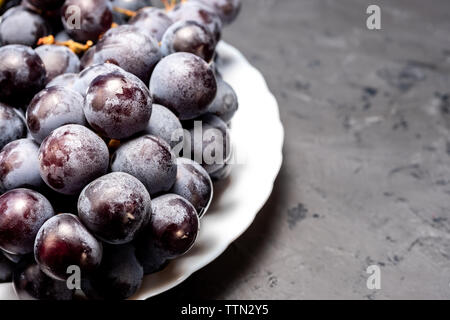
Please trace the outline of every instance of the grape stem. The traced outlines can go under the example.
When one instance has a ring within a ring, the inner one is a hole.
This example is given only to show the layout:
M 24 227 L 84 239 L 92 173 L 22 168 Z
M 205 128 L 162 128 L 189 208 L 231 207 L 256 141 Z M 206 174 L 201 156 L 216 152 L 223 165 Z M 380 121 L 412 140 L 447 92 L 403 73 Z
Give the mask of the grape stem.
M 169 0 L 160 0 L 163 4 L 164 5 L 167 12 L 170 11 L 172 11 L 176 5 L 177 4 L 177 0 L 170 0 L 170 3 Z M 184 2 L 187 0 L 182 0 L 182 2 Z
M 117 150 L 120 146 L 121 145 L 121 141 L 116 139 L 111 139 L 108 143 L 108 147 L 111 152 L 110 151 L 111 156 L 113 152 Z
M 132 17 L 136 16 L 137 12 L 135 11 L 130 10 L 122 8 L 115 6 L 114 5 L 113 10 L 117 12 L 125 15 L 126 16 L 131 18 Z M 1 1 L 3 0 L 0 0 Z
M 57 41 L 55 39 L 53 35 L 48 35 L 50 36 L 43 37 L 38 40 L 37 45 L 53 45 L 51 44 L 65 46 L 67 47 L 76 54 L 80 54 L 88 50 L 93 44 L 94 43 L 90 40 L 87 41 L 86 44 L 79 43 L 72 40 L 71 39 L 63 42 Z

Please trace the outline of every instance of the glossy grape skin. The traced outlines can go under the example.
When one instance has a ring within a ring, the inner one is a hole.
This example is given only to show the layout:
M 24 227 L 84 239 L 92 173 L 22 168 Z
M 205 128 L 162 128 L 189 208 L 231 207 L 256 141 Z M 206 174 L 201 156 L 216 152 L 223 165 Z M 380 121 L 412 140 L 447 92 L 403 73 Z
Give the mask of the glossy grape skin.
M 191 148 L 191 155 L 187 157 L 201 162 L 202 167 L 210 174 L 224 167 L 231 156 L 231 143 L 227 125 L 219 117 L 209 114 L 198 119 L 201 125 L 201 132 L 199 131 L 200 127 L 196 129 L 195 122 L 193 127 L 189 129 L 190 142 L 185 137 L 185 149 Z M 200 140 L 197 136 L 201 134 L 202 139 Z
M 80 125 L 71 124 L 66 125 L 54 130 L 42 143 L 39 152 L 40 170 L 41 176 L 48 186 L 60 193 L 69 195 L 78 193 L 87 184 L 97 178 L 105 174 L 108 168 L 109 156 L 109 152 L 105 142 L 92 131 Z
M 119 172 L 113 172 L 95 180 L 85 187 L 81 193 L 78 202 L 78 212 L 80 219 L 87 228 L 97 237 L 106 242 L 113 244 L 123 244 L 132 241 L 137 233 L 151 218 L 151 201 L 150 196 L 144 185 L 137 179 L 127 173 Z
M 77 73 L 66 73 L 55 77 L 51 81 L 47 83 L 46 88 L 48 88 L 54 86 L 60 86 L 65 87 L 65 88 L 74 90 L 74 85 L 78 78 L 79 77 Z
M 207 211 L 212 200 L 213 192 L 213 185 L 211 179 L 205 169 L 199 164 L 192 160 L 184 158 L 177 158 L 177 178 L 170 192 L 181 196 L 190 202 L 195 208 L 199 216 L 202 217 Z
M 227 123 L 231 120 L 238 109 L 238 99 L 236 94 L 233 88 L 226 82 L 222 79 L 218 77 L 217 83 L 218 87 L 216 96 L 214 100 L 211 104 L 208 109 L 208 113 L 211 113 L 221 118 L 225 122 Z
M 57 76 L 62 74 L 69 73 L 78 73 L 80 69 L 80 61 L 77 55 L 68 48 L 64 46 L 54 45 L 43 45 L 35 49 L 35 51 L 40 57 L 44 64 L 46 71 L 46 79 L 47 83 Z
M 173 24 L 172 20 L 166 13 L 163 9 L 152 7 L 146 7 L 137 11 L 137 14 L 129 20 L 129 24 L 133 25 L 137 27 L 143 32 L 153 37 L 158 41 L 161 41 L 162 38 L 167 29 Z
M 215 52 L 216 42 L 213 35 L 208 28 L 204 25 L 194 21 L 178 21 L 168 28 L 161 41 L 161 51 L 164 57 L 176 52 L 188 52 L 196 55 L 206 61 L 210 61 L 213 57 Z
M 224 26 L 225 25 L 229 25 L 235 20 L 239 13 L 242 5 L 241 0 L 189 0 L 191 1 L 198 2 L 210 7 L 211 10 L 218 14 Z
M 9 260 L 6 256 L 5 257 L 1 251 L 0 254 L 0 283 L 9 282 L 11 281 L 13 272 L 15 265 L 14 263 Z
M 217 89 L 217 83 L 213 71 L 209 65 L 202 59 L 192 53 L 174 53 L 162 59 L 154 69 L 150 82 L 150 91 L 152 92 L 155 103 L 163 105 L 167 107 L 178 116 L 180 120 L 186 120 L 195 118 L 206 112 L 210 103 L 212 102 L 216 95 Z
M 115 71 L 123 72 L 124 70 L 114 64 L 110 63 L 103 63 L 99 64 L 93 65 L 87 68 L 80 72 L 78 78 L 73 85 L 73 89 L 85 97 L 90 84 L 97 76 Z
M 186 253 L 193 246 L 199 230 L 199 220 L 198 215 L 194 207 L 185 199 L 180 196 L 173 194 L 166 194 L 152 200 L 152 211 L 153 213 L 151 221 L 143 232 L 140 245 L 145 247 L 146 244 L 150 249 L 158 248 L 159 254 L 168 259 L 173 259 Z
M 108 62 L 116 65 L 140 78 L 144 83 L 148 83 L 151 74 L 155 66 L 161 58 L 160 50 L 157 41 L 150 36 L 140 31 L 136 26 L 128 25 L 122 25 L 107 31 L 95 46 L 95 52 L 92 58 L 92 64 L 96 64 Z
M 145 131 L 147 133 L 161 138 L 164 140 L 173 148 L 177 145 L 183 142 L 184 138 L 183 129 L 182 125 L 176 115 L 167 108 L 163 106 L 157 104 L 153 104 L 152 109 L 152 114 L 149 122 Z
M 0 248 L 9 253 L 22 255 L 27 254 L 33 251 L 34 240 L 39 229 L 47 219 L 51 218 L 55 214 L 50 203 L 44 196 L 37 192 L 29 189 L 21 188 L 9 191 L 0 196 Z
M 0 149 L 10 142 L 24 137 L 26 136 L 27 132 L 26 126 L 24 122 L 17 112 L 12 108 L 0 102 Z
M 39 144 L 55 129 L 67 124 L 74 124 L 87 125 L 83 110 L 84 99 L 79 93 L 61 86 L 52 86 L 41 91 L 34 96 L 27 109 L 26 115 L 27 125 L 32 136 Z
M 101 262 L 103 249 L 101 243 L 83 226 L 78 217 L 72 214 L 65 213 L 59 214 L 50 219 L 42 226 L 37 235 L 34 247 L 34 254 L 36 261 L 43 272 L 54 279 L 61 280 L 65 280 L 71 275 L 67 273 L 67 268 L 73 265 L 79 267 L 82 275 L 86 275 L 98 268 Z
M 84 112 L 87 120 L 93 129 L 103 136 L 115 139 L 121 139 L 129 137 L 138 132 L 146 128 L 152 112 L 152 99 L 149 90 L 141 80 L 132 74 L 125 72 L 113 72 L 96 77 L 91 83 L 88 89 L 84 104 Z
M 134 247 L 129 244 L 115 246 L 105 246 L 102 262 L 99 268 L 90 276 L 82 279 L 81 286 L 83 291 L 89 299 L 102 300 L 122 300 L 131 297 L 141 286 L 144 274 L 142 264 L 137 260 Z
M 39 15 L 31 11 L 19 6 L 12 8 L 5 12 L 0 23 L 0 42 L 2 45 L 15 44 L 19 44 L 34 47 L 39 39 L 49 34 L 49 27 L 45 20 Z
M 176 178 L 176 167 L 175 156 L 171 150 L 169 144 L 160 138 L 150 135 L 146 135 L 129 141 L 119 147 L 112 157 L 111 168 L 113 172 L 125 172 L 130 174 L 140 180 L 146 187 L 149 192 L 152 196 L 157 193 L 168 191 L 172 186 Z
M 38 265 L 33 261 L 28 260 L 20 263 L 15 271 L 14 270 L 13 281 L 14 289 L 19 299 L 24 300 L 72 300 L 74 292 L 73 290 L 69 290 L 65 281 L 56 280 L 49 277 L 41 271 Z
M 18 139 L 7 144 L 0 152 L 0 183 L 5 190 L 10 190 L 15 188 L 24 187 L 34 188 L 38 189 L 44 185 L 39 170 L 39 160 L 38 162 L 39 145 L 35 143 L 32 139 Z
M 222 23 L 219 16 L 213 11 L 212 11 L 210 7 L 198 2 L 190 1 L 178 4 L 173 10 L 168 13 L 174 22 L 183 21 L 195 21 L 204 25 L 208 27 L 217 42 L 220 40 L 221 36 Z
M 94 42 L 98 39 L 100 35 L 107 31 L 111 26 L 113 19 L 111 4 L 109 0 L 66 0 L 61 10 L 61 17 L 64 28 L 71 38 L 79 42 L 85 42 L 89 40 Z M 77 7 L 79 10 L 80 16 L 79 20 L 81 26 L 73 28 L 74 21 L 70 18 L 76 13 L 71 9 Z
M 40 90 L 44 87 L 45 83 L 46 72 L 45 67 L 42 61 L 35 51 L 29 47 L 21 45 L 8 45 L 0 48 L 0 101 L 13 104 L 13 105 L 26 103 Z

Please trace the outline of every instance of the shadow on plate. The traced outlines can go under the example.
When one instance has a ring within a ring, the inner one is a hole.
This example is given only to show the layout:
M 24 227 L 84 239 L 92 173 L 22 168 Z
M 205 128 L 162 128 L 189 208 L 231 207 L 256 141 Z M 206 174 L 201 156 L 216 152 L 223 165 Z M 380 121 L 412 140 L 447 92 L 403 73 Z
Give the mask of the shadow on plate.
M 151 299 L 172 299 L 179 300 L 186 299 L 190 300 L 215 299 L 223 299 L 227 294 L 227 289 L 231 290 L 238 283 L 243 282 L 243 278 L 254 265 L 258 263 L 262 254 L 270 244 L 270 240 L 276 229 L 275 225 L 280 218 L 277 214 L 277 207 L 281 204 L 287 191 L 283 185 L 282 181 L 282 177 L 287 175 L 283 166 L 276 180 L 272 194 L 250 227 L 239 239 L 232 243 L 222 255 L 206 267 L 194 274 L 184 282 L 178 286 Z

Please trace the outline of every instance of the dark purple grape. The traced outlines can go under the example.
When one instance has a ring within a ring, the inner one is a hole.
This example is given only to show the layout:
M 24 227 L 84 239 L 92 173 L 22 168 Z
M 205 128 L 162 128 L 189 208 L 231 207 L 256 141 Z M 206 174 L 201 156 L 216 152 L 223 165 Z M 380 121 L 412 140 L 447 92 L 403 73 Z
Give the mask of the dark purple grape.
M 199 219 L 195 209 L 189 201 L 175 194 L 167 194 L 152 200 L 152 219 L 145 230 L 143 230 L 142 236 L 139 240 L 139 248 L 144 251 L 141 254 L 145 253 L 145 247 L 152 251 L 157 250 L 159 256 L 168 259 L 172 259 L 184 254 L 192 247 L 197 236 L 199 228 Z
M 154 102 L 166 106 L 178 116 L 182 120 L 186 120 L 196 118 L 206 112 L 209 105 L 215 98 L 217 89 L 217 83 L 212 69 L 204 60 L 191 53 L 174 53 L 162 59 L 155 68 L 150 81 L 150 90 L 153 94 Z
M 54 45 L 43 45 L 35 49 L 35 51 L 40 57 L 44 64 L 46 71 L 46 81 L 48 82 L 57 76 L 62 74 L 69 73 L 78 73 L 80 69 L 80 62 L 78 56 L 68 48 L 64 46 Z
M 17 112 L 13 108 L 6 105 L 0 102 L 0 149 L 10 142 L 21 138 L 25 137 L 27 133 L 26 126 L 24 122 Z
M 66 73 L 55 77 L 51 81 L 47 83 L 46 88 L 48 88 L 54 86 L 60 86 L 65 87 L 65 88 L 74 90 L 74 87 L 73 89 L 75 83 L 78 79 L 78 74 L 74 73 Z
M 206 171 L 210 174 L 224 167 L 231 156 L 231 143 L 227 125 L 219 117 L 209 114 L 194 122 L 194 126 L 189 131 L 190 139 L 185 138 L 185 144 L 184 151 L 191 150 L 191 154 L 183 154 L 184 157 L 192 159 L 201 164 Z
M 211 179 L 205 169 L 193 160 L 182 158 L 177 158 L 177 178 L 170 192 L 181 196 L 189 201 L 195 208 L 199 216 L 202 217 L 207 211 L 212 199 L 213 193 L 213 185 Z
M 218 88 L 216 97 L 209 107 L 208 112 L 213 114 L 221 118 L 224 122 L 228 123 L 233 117 L 238 108 L 238 99 L 236 94 L 233 88 L 226 82 L 223 79 L 219 78 L 217 82 Z
M 49 277 L 41 271 L 38 265 L 33 261 L 25 261 L 20 263 L 14 272 L 13 281 L 14 289 L 19 299 L 24 300 L 72 300 L 74 292 L 73 290 L 68 289 L 66 282 L 53 279 Z
M 64 1 L 65 0 L 27 0 L 28 2 L 36 8 L 40 10 L 47 11 L 58 9 L 63 5 Z
M 85 97 L 90 84 L 96 77 L 100 75 L 105 74 L 116 71 L 123 72 L 124 70 L 114 64 L 110 63 L 100 63 L 102 64 L 97 64 L 89 67 L 80 72 L 78 79 L 74 82 L 73 89 Z
M 87 184 L 97 178 L 105 174 L 108 168 L 109 156 L 109 152 L 105 142 L 92 131 L 80 125 L 73 124 L 69 124 L 56 129 L 42 142 L 39 153 L 40 169 L 41 176 L 48 186 L 61 193 L 69 195 L 78 193 Z
M 214 12 L 219 16 L 223 24 L 226 25 L 230 24 L 235 20 L 239 13 L 241 9 L 241 0 L 192 0 L 190 1 L 202 3 L 207 6 Z
M 178 21 L 170 27 L 165 32 L 161 42 L 161 51 L 164 57 L 176 52 L 187 52 L 195 54 L 206 61 L 210 61 L 212 59 L 215 52 L 216 42 L 213 35 L 208 28 L 204 25 L 194 21 Z
M 91 275 L 82 279 L 81 287 L 86 296 L 91 299 L 102 300 L 121 300 L 129 298 L 140 288 L 143 278 L 143 267 L 136 257 L 135 248 L 129 244 L 115 246 L 105 246 L 102 261 L 100 267 Z
M 34 50 L 29 47 L 21 45 L 8 45 L 0 48 L 0 101 L 15 104 L 19 104 L 28 103 L 31 98 L 40 90 L 44 87 L 45 83 L 46 71 L 43 63 L 41 59 Z
M 45 221 L 54 215 L 53 209 L 50 203 L 44 196 L 34 190 L 23 189 L 15 189 L 7 192 L 0 197 L 0 248 L 5 251 L 14 254 L 26 254 L 32 252 L 34 241 L 39 229 Z
M 18 139 L 6 145 L 0 153 L 0 183 L 5 190 L 9 190 L 21 187 L 41 188 L 44 184 L 40 175 L 39 168 L 38 154 L 39 152 L 39 145 L 30 139 Z
M 137 27 L 143 32 L 153 37 L 160 42 L 165 32 L 173 23 L 172 19 L 169 17 L 163 9 L 152 7 L 146 7 L 137 11 L 137 13 L 134 17 L 129 20 L 129 24 L 133 25 Z
M 85 42 L 90 40 L 95 42 L 99 37 L 102 34 L 110 28 L 113 20 L 111 4 L 109 0 L 66 0 L 61 10 L 62 18 L 62 22 L 65 30 L 69 35 L 73 39 L 80 42 Z
M 37 235 L 34 247 L 34 253 L 36 261 L 43 272 L 54 279 L 65 280 L 71 275 L 67 272 L 68 266 L 78 266 L 81 272 L 81 276 L 85 276 L 99 267 L 102 259 L 102 245 L 82 224 L 76 215 L 65 213 L 59 214 L 50 219 L 42 226 Z
M 40 38 L 49 34 L 49 27 L 45 20 L 38 14 L 19 6 L 7 10 L 2 17 L 0 24 L 0 42 L 2 45 L 17 44 L 29 46 L 35 46 Z
M 146 132 L 152 135 L 160 137 L 164 140 L 173 148 L 177 145 L 182 143 L 184 138 L 184 132 L 181 124 L 179 120 L 175 115 L 175 114 L 165 107 L 157 104 L 153 104 L 151 117 L 147 127 Z
M 151 218 L 151 201 L 150 196 L 144 185 L 137 179 L 127 173 L 119 172 L 113 172 L 95 180 L 85 187 L 81 193 L 78 202 L 78 212 L 80 219 L 87 228 L 97 237 L 106 242 L 114 244 L 122 244 L 132 241 L 137 233 Z
M 164 251 L 155 246 L 155 242 L 151 242 L 151 232 L 147 226 L 147 230 L 139 235 L 134 244 L 136 248 L 136 255 L 138 259 L 143 266 L 144 272 L 145 275 L 152 274 L 160 271 L 166 267 L 169 262 Z
M 116 65 L 140 78 L 144 83 L 148 83 L 151 74 L 155 66 L 161 58 L 161 55 L 157 41 L 153 38 L 142 32 L 137 27 L 129 25 L 123 25 L 107 31 L 95 46 L 95 51 L 92 58 L 92 63 L 96 64 L 108 62 Z
M 61 19 L 61 7 L 51 10 L 47 10 L 43 11 L 39 9 L 33 8 L 29 9 L 41 15 L 45 20 L 48 24 L 51 32 L 51 34 L 56 34 L 64 30 L 64 28 Z M 23 0 L 22 2 L 22 6 L 26 7 L 33 7 L 30 3 L 29 6 L 26 5 L 27 1 L 29 3 L 30 0 Z
M 208 27 L 212 34 L 213 34 L 217 43 L 220 40 L 221 36 L 222 23 L 220 18 L 210 7 L 198 2 L 190 1 L 178 4 L 173 10 L 168 13 L 174 22 L 183 21 L 195 21 L 204 25 Z
M 112 171 L 117 172 L 125 172 L 130 174 L 138 179 L 144 184 L 151 195 L 161 192 L 169 191 L 175 181 L 177 168 L 176 168 L 175 155 L 171 152 L 170 145 L 160 138 L 150 135 L 146 135 L 129 141 L 120 146 L 113 156 L 111 166 Z
M 119 72 L 117 71 L 97 76 L 91 83 L 88 89 L 84 105 L 84 112 L 87 120 L 93 129 L 103 136 L 115 139 L 121 139 L 129 137 L 138 132 L 146 128 L 152 112 L 152 99 L 149 91 L 145 84 L 138 78 L 132 74 L 125 72 Z
M 169 264 L 170 260 L 165 257 L 163 252 L 154 246 L 153 247 L 151 241 L 147 241 L 149 242 L 140 246 L 142 247 L 137 249 L 136 254 L 144 269 L 144 275 L 151 274 L 158 272 L 162 270 Z
M 34 97 L 27 108 L 26 117 L 28 128 L 33 138 L 40 143 L 55 129 L 67 124 L 77 124 L 84 125 L 87 123 L 83 111 L 83 98 L 79 93 L 61 86 L 52 86 L 41 91 Z
M 8 259 L 1 251 L 0 253 L 0 283 L 9 282 L 12 280 L 12 276 L 14 268 L 15 268 L 15 264 Z

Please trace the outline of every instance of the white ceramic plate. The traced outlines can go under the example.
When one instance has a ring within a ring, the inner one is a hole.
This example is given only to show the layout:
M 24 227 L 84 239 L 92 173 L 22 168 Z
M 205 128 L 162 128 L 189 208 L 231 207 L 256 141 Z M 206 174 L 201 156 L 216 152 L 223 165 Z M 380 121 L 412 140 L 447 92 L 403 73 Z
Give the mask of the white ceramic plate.
M 144 299 L 157 295 L 174 287 L 184 281 L 192 274 L 216 259 L 235 240 L 250 226 L 256 215 L 270 196 L 274 182 L 282 163 L 282 150 L 284 135 L 283 128 L 280 120 L 277 102 L 269 90 L 261 73 L 253 67 L 249 63 L 237 49 L 221 41 L 218 47 L 218 51 L 220 59 L 218 67 L 224 79 L 232 85 L 236 92 L 239 99 L 239 109 L 232 121 L 231 137 L 233 144 L 235 159 L 237 163 L 233 165 L 231 176 L 226 180 L 217 184 L 215 189 L 213 202 L 208 212 L 201 220 L 201 230 L 194 246 L 186 255 L 171 262 L 163 271 L 145 277 L 142 287 L 131 299 Z M 0 284 L 0 299 L 17 299 L 11 284 Z

